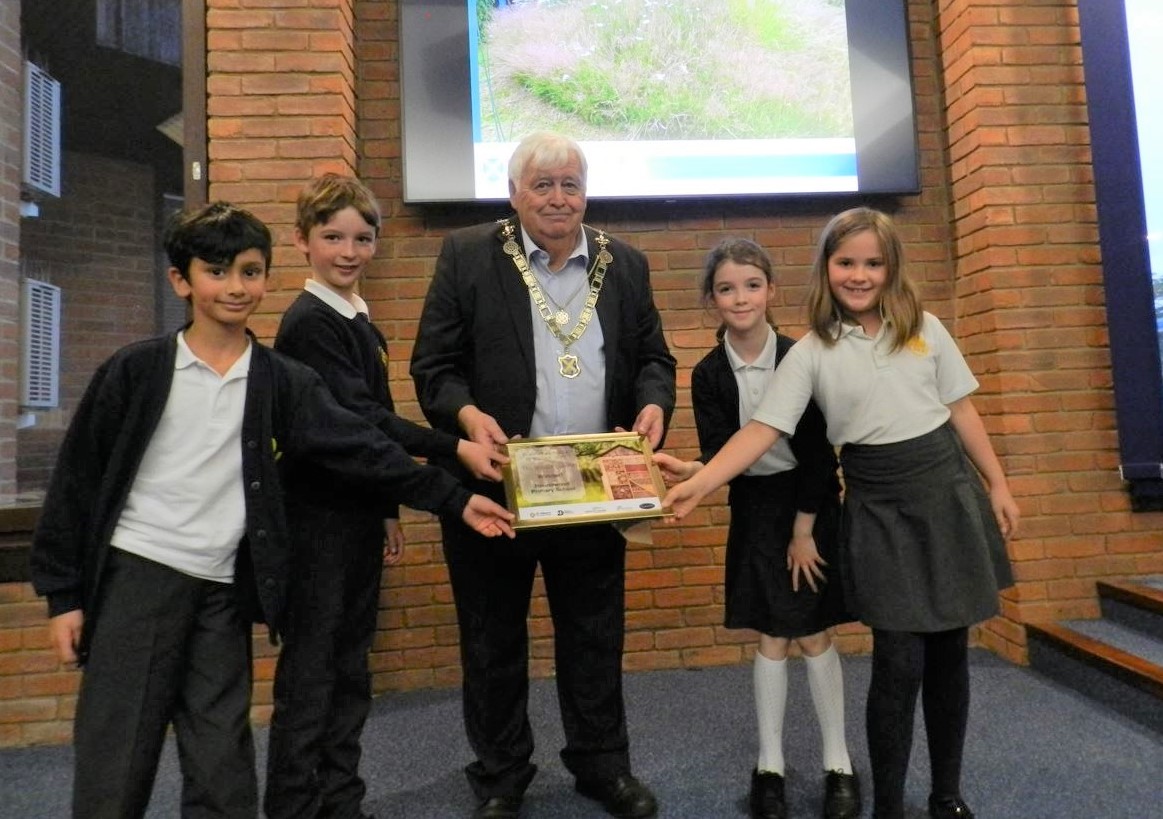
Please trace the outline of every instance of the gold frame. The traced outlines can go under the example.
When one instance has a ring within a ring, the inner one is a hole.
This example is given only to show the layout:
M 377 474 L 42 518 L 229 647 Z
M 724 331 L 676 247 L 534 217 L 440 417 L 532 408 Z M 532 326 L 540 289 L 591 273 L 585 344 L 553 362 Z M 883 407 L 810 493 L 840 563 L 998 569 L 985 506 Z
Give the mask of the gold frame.
M 661 503 L 667 491 L 661 473 L 652 460 L 652 449 L 648 440 L 638 433 L 617 432 L 579 435 L 567 435 L 511 440 L 506 447 L 510 462 L 502 467 L 504 487 L 508 508 L 517 516 L 512 525 L 515 530 L 601 522 L 631 521 L 666 516 Z M 545 481 L 540 490 L 528 487 L 539 479 Z M 531 497 L 539 490 L 541 497 Z

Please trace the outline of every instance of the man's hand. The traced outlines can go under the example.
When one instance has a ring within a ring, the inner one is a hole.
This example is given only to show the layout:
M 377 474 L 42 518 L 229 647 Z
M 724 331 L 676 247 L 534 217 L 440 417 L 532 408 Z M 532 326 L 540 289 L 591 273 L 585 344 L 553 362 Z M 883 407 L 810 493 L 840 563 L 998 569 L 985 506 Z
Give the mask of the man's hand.
M 495 445 L 484 445 L 472 440 L 460 439 L 457 448 L 457 456 L 462 465 L 472 473 L 475 478 L 496 481 L 501 480 L 502 476 L 497 466 L 509 463 L 509 457 L 497 450 Z
M 383 553 L 383 565 L 387 566 L 398 564 L 403 558 L 405 539 L 402 527 L 398 519 L 383 519 L 385 535 Z
M 652 448 L 659 446 L 665 429 L 663 408 L 655 404 L 648 404 L 642 408 L 633 425 L 633 430 L 646 437 Z
M 488 498 L 478 494 L 473 494 L 462 512 L 462 518 L 467 525 L 478 533 L 487 537 L 493 537 L 504 535 L 510 538 L 515 537 L 515 533 L 510 523 L 514 519 L 514 515 L 506 509 Z
M 50 642 L 55 649 L 60 660 L 64 663 L 75 664 L 78 660 L 77 649 L 80 640 L 83 623 L 83 613 L 81 609 L 76 609 L 50 618 L 49 625 Z
M 492 449 L 499 445 L 506 444 L 509 439 L 492 416 L 483 412 L 474 405 L 466 405 L 458 412 L 457 419 L 459 425 L 470 440 Z
M 698 461 L 683 461 L 664 452 L 654 452 L 653 457 L 654 464 L 659 467 L 665 482 L 669 486 L 685 481 L 694 475 L 704 465 Z

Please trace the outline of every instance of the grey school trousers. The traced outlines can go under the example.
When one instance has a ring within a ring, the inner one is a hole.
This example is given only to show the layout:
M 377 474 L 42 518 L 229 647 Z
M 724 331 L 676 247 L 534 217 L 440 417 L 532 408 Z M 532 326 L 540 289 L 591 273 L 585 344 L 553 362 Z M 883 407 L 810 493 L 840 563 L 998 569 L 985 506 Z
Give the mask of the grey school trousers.
M 250 626 L 239 617 L 233 585 L 192 578 L 158 563 L 111 548 L 97 605 L 98 619 L 82 681 L 75 722 L 75 770 L 72 811 L 75 819 L 131 819 L 145 815 L 168 726 L 174 724 L 182 776 L 182 818 L 224 817 L 253 819 L 257 813 L 255 757 L 249 718 L 251 678 Z

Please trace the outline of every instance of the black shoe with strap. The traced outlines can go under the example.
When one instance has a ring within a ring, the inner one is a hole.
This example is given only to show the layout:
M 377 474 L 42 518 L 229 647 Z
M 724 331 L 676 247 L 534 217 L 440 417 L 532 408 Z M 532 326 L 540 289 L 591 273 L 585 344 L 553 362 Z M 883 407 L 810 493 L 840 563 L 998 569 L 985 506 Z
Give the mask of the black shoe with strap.
M 857 819 L 861 811 L 861 798 L 859 780 L 855 773 L 849 774 L 834 770 L 826 772 L 825 778 L 824 819 Z
M 941 796 L 931 795 L 929 799 L 929 816 L 933 819 L 974 819 L 974 814 L 960 796 Z
M 619 819 L 647 819 L 657 814 L 657 803 L 655 797 L 648 788 L 629 773 L 625 773 L 609 779 L 577 779 L 575 789 L 582 795 L 600 802 L 607 813 Z
M 750 816 L 754 819 L 787 819 L 787 810 L 785 798 L 785 785 L 783 776 L 777 773 L 769 772 L 762 772 L 756 769 L 752 771 L 749 799 Z

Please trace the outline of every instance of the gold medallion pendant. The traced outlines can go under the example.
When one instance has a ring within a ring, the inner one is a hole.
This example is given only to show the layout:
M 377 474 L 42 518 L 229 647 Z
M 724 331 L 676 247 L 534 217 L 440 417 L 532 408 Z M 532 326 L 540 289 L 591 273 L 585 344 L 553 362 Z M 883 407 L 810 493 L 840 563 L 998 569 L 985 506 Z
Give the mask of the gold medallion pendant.
M 559 309 L 554 316 L 554 320 L 559 328 L 563 328 L 569 321 L 569 314 L 563 309 Z
M 560 375 L 566 378 L 577 378 L 580 374 L 580 362 L 578 356 L 566 353 L 564 353 L 558 357 Z

